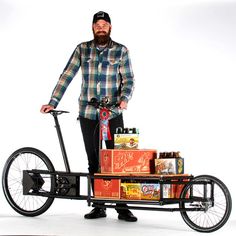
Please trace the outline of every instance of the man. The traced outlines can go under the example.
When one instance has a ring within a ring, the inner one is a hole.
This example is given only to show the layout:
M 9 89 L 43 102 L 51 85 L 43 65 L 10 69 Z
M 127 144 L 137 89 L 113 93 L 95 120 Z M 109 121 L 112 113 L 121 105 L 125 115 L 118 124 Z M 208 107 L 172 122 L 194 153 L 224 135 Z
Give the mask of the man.
M 98 154 L 99 150 L 99 133 L 97 128 L 98 120 L 97 109 L 87 103 L 93 98 L 100 100 L 106 96 L 112 104 L 119 104 L 120 113 L 112 113 L 109 122 L 112 137 L 117 127 L 124 127 L 122 114 L 122 110 L 127 108 L 128 101 L 130 100 L 134 87 L 134 79 L 128 52 L 126 47 L 113 41 L 110 37 L 111 28 L 111 20 L 107 13 L 100 11 L 94 15 L 92 29 L 93 29 L 94 39 L 90 41 L 79 44 L 74 51 L 67 64 L 52 94 L 49 104 L 41 106 L 41 112 L 46 113 L 55 108 L 56 108 L 68 86 L 78 71 L 81 66 L 82 73 L 82 82 L 81 93 L 79 99 L 79 118 L 89 165 L 89 173 L 92 174 L 98 172 L 99 166 Z M 137 219 L 128 209 L 117 209 L 119 219 L 132 222 L 137 221 Z M 91 212 L 85 215 L 85 219 L 90 219 L 106 217 L 106 212 L 104 208 L 95 207 Z M 114 140 L 110 140 L 106 142 L 106 147 L 110 149 L 114 149 Z M 126 206 L 117 204 L 117 206 Z

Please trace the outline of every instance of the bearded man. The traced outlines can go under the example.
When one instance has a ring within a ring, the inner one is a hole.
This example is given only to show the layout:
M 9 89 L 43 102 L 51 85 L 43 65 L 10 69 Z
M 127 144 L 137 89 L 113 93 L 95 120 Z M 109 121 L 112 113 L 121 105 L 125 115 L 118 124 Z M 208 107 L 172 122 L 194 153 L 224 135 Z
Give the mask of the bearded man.
M 110 38 L 111 28 L 111 21 L 109 16 L 106 12 L 100 11 L 94 15 L 92 27 L 94 36 L 93 40 L 79 44 L 74 51 L 61 75 L 48 104 L 41 107 L 41 113 L 47 113 L 56 108 L 70 83 L 78 71 L 81 66 L 82 73 L 82 80 L 81 93 L 79 97 L 79 119 L 88 160 L 88 170 L 91 175 L 99 171 L 99 131 L 98 126 L 99 120 L 98 113 L 96 108 L 87 103 L 94 97 L 100 102 L 106 96 L 111 104 L 119 104 L 119 112 L 112 113 L 110 117 L 109 123 L 112 140 L 106 141 L 106 146 L 109 150 L 114 148 L 114 140 L 113 136 L 117 127 L 124 128 L 122 110 L 127 108 L 128 101 L 131 99 L 134 87 L 134 78 L 130 60 L 128 50 L 124 45 L 115 42 Z M 126 204 L 117 204 L 118 219 L 133 222 L 138 220 L 128 209 L 121 209 Z M 84 216 L 87 219 L 93 219 L 102 217 L 106 217 L 106 209 L 101 204 L 101 207 L 96 207 L 89 213 Z

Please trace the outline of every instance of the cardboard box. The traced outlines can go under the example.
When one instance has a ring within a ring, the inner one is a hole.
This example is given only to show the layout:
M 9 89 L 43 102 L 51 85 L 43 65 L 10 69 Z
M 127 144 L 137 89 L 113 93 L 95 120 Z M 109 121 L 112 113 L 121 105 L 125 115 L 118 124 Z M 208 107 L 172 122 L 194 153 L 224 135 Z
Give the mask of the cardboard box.
M 141 199 L 144 200 L 160 200 L 160 184 L 156 183 L 141 183 Z
M 154 173 L 154 159 L 155 159 L 157 155 L 157 151 L 155 150 L 128 150 L 108 149 L 102 149 L 100 154 L 101 173 Z
M 181 193 L 183 189 L 187 183 L 185 184 L 173 184 L 173 188 L 175 189 L 175 198 L 180 198 Z M 190 181 L 188 180 L 190 179 L 186 179 L 182 181 L 187 182 Z M 189 195 L 189 193 L 187 193 L 185 197 L 188 197 Z
M 184 159 L 182 158 L 164 158 L 162 159 L 155 159 L 155 173 L 164 175 L 175 174 L 183 174 L 184 172 Z
M 114 148 L 117 149 L 128 149 L 126 150 L 134 149 L 138 149 L 139 138 L 139 134 L 127 133 L 129 134 L 114 134 Z
M 113 198 L 120 199 L 120 179 L 105 179 L 95 178 L 94 181 L 94 196 L 97 198 Z
M 173 188 L 172 184 L 163 184 L 163 198 L 174 198 L 175 196 L 174 188 Z
M 137 200 L 141 200 L 141 184 L 139 183 L 121 183 L 121 189 L 120 187 L 121 194 L 120 192 L 121 199 Z

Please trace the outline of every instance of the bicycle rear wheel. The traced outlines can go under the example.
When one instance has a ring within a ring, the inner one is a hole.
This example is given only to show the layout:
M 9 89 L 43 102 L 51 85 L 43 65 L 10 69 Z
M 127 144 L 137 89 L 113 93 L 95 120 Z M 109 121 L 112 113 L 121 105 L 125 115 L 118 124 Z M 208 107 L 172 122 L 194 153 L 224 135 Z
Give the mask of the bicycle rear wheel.
M 190 202 L 180 202 L 180 208 L 192 208 L 193 211 L 182 211 L 181 216 L 188 226 L 197 231 L 202 232 L 212 232 L 217 230 L 223 226 L 227 221 L 230 215 L 232 207 L 232 201 L 230 193 L 228 189 L 225 184 L 214 176 L 204 175 L 196 177 L 188 184 L 184 188 L 181 194 L 181 198 L 187 199 L 189 198 L 193 200 Z M 200 208 L 205 210 L 199 210 Z
M 34 195 L 23 195 L 23 186 L 22 182 L 23 176 L 23 170 L 30 170 L 34 169 L 43 170 L 54 171 L 54 167 L 49 159 L 44 153 L 37 149 L 28 147 L 26 147 L 15 151 L 8 159 L 4 167 L 2 177 L 2 181 L 3 191 L 6 198 L 8 202 L 15 211 L 25 216 L 35 216 L 39 215 L 43 213 L 50 207 L 53 202 L 54 198 L 50 197 L 45 197 Z M 44 182 L 42 186 L 42 191 L 53 192 L 55 184 L 55 179 L 53 175 L 48 176 L 41 175 Z

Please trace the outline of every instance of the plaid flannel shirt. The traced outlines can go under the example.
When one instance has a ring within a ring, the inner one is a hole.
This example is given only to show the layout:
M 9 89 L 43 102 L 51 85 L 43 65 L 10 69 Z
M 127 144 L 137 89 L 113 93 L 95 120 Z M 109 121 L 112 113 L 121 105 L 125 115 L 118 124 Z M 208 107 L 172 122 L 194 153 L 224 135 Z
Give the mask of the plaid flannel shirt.
M 92 98 L 96 98 L 100 101 L 104 97 L 108 97 L 110 102 L 113 104 L 123 101 L 129 102 L 134 88 L 134 78 L 130 60 L 128 50 L 125 46 L 110 40 L 106 48 L 100 51 L 96 46 L 93 40 L 91 41 L 82 43 L 77 46 L 70 58 L 52 94 L 49 104 L 56 108 L 70 83 L 78 71 L 81 66 L 82 73 L 82 80 L 81 93 L 79 97 L 79 115 L 86 118 L 94 120 L 97 119 L 97 109 L 87 104 Z M 115 117 L 117 114 L 112 113 L 111 118 Z

